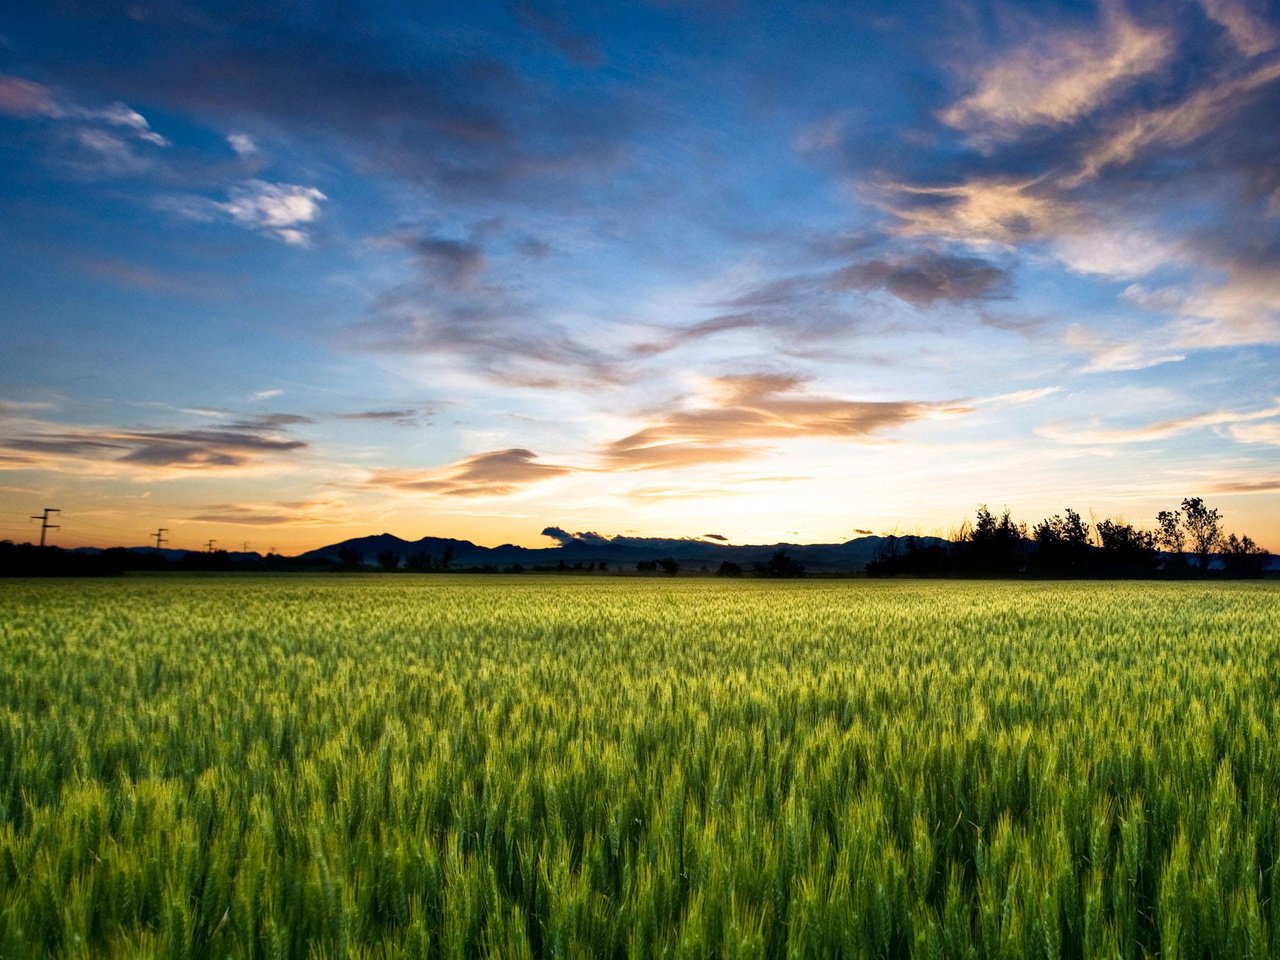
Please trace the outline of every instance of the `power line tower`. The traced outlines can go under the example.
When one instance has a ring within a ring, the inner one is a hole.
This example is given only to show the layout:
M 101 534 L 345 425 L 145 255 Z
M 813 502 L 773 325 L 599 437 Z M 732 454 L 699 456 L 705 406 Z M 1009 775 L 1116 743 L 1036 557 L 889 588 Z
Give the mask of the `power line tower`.
M 242 553 L 248 553 L 249 543 L 248 541 L 244 541 L 242 545 Z
M 156 539 L 155 548 L 158 552 L 163 545 L 169 543 L 168 539 L 164 535 L 168 533 L 168 528 L 159 528 L 152 536 Z
M 214 547 L 216 540 L 212 539 L 208 539 L 206 546 L 206 552 L 211 553 L 214 551 Z
M 44 507 L 42 515 L 34 515 L 29 519 L 41 521 L 41 533 L 40 544 L 41 548 L 46 546 L 47 531 L 60 529 L 60 525 L 50 524 L 49 519 L 51 514 L 60 513 L 60 509 Z

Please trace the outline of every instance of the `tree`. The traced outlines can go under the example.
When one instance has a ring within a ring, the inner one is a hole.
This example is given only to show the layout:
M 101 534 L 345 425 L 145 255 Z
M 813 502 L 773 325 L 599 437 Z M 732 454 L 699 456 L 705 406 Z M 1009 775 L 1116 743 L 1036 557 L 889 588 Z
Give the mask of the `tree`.
M 666 575 L 670 576 L 674 576 L 680 571 L 680 564 L 673 558 L 669 557 L 665 557 L 658 560 L 657 564 Z
M 636 563 L 636 570 L 640 573 L 654 573 L 657 569 L 657 562 L 653 560 L 643 560 Z
M 344 547 L 338 550 L 338 562 L 340 569 L 348 571 L 359 569 L 362 565 L 362 558 L 358 551 L 350 547 Z
M 1248 535 L 1238 538 L 1233 532 L 1222 544 L 1221 555 L 1225 572 L 1228 576 L 1254 578 L 1263 576 L 1270 557 L 1269 552 L 1258 546 Z
M 430 572 L 433 568 L 433 560 L 431 554 L 425 551 L 420 549 L 411 554 L 406 558 L 405 563 L 406 570 L 415 573 L 423 573 Z
M 743 576 L 743 569 L 739 564 L 726 560 L 722 562 L 717 570 L 716 575 L 720 577 L 739 578 Z
M 1221 539 L 1221 513 L 1215 508 L 1208 508 L 1200 497 L 1184 499 L 1181 504 L 1184 525 L 1191 545 L 1196 555 L 1201 571 L 1207 571 L 1210 555 Z
M 1184 551 L 1185 535 L 1181 527 L 1181 513 L 1177 510 L 1162 510 L 1157 515 L 1158 532 L 1157 537 L 1159 546 L 1173 556 L 1180 557 Z
M 1033 528 L 1033 538 L 1036 544 L 1035 565 L 1048 572 L 1057 573 L 1081 573 L 1088 565 L 1090 542 L 1089 524 L 1083 521 L 1080 514 L 1071 508 L 1067 508 L 1065 517 L 1055 515 L 1042 521 Z
M 394 551 L 389 549 L 380 552 L 376 558 L 380 569 L 385 572 L 393 572 L 400 568 L 400 556 Z
M 1150 574 L 1154 568 L 1157 556 L 1156 536 L 1148 531 L 1141 530 L 1128 523 L 1118 520 L 1102 520 L 1096 526 L 1100 545 L 1100 558 L 1103 571 L 1108 574 L 1136 576 Z
M 973 527 L 966 532 L 965 557 L 973 568 L 983 572 L 1010 575 L 1018 572 L 1022 565 L 1026 536 L 1025 525 L 1014 522 L 1008 509 L 997 519 L 985 504 L 979 507 Z
M 776 578 L 800 578 L 805 576 L 806 569 L 804 564 L 795 560 L 784 550 L 778 550 L 771 557 L 767 563 L 754 563 L 753 572 L 758 576 Z

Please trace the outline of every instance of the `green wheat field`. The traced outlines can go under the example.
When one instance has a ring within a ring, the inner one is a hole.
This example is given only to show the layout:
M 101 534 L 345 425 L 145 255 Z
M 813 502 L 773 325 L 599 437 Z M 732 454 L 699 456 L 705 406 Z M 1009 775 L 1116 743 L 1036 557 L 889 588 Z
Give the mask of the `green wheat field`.
M 1280 589 L 1268 584 L 640 580 L 622 577 L 233 576 L 0 583 L 0 957 L 1006 957 L 1263 957 L 1280 953 Z

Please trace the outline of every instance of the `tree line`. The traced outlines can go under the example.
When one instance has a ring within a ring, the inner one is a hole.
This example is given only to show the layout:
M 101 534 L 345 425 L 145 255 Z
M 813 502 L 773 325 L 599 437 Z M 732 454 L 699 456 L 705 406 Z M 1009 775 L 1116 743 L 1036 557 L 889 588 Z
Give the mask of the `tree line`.
M 966 521 L 950 543 L 911 537 L 889 539 L 866 571 L 869 576 L 1005 576 L 1036 575 L 1050 577 L 1203 577 L 1213 575 L 1237 578 L 1260 578 L 1266 572 L 1271 555 L 1248 537 L 1224 531 L 1221 512 L 1198 497 L 1184 498 L 1178 508 L 1158 512 L 1154 529 L 1145 529 L 1120 519 L 1104 519 L 1090 524 L 1074 508 L 1041 520 L 1028 530 L 1026 524 L 1014 520 L 1007 508 L 998 517 L 985 504 L 979 507 L 973 523 Z

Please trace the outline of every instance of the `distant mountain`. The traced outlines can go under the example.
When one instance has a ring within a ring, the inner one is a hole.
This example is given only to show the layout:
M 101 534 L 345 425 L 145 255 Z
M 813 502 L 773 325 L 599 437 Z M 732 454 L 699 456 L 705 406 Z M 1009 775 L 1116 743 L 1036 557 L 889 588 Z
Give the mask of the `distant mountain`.
M 778 550 L 785 550 L 791 558 L 806 565 L 811 571 L 858 571 L 875 558 L 882 548 L 905 538 L 866 536 L 840 543 L 734 545 L 696 538 L 672 539 L 570 534 L 557 528 L 548 528 L 544 533 L 560 541 L 555 547 L 531 548 L 507 544 L 487 548 L 467 540 L 427 537 L 411 542 L 389 533 L 351 539 L 303 553 L 301 560 L 338 560 L 340 551 L 353 550 L 365 564 L 375 565 L 378 555 L 390 550 L 403 560 L 416 553 L 427 553 L 437 562 L 451 549 L 453 567 L 508 566 L 519 563 L 527 567 L 606 562 L 613 565 L 633 566 L 637 562 L 672 557 L 683 567 L 696 569 L 704 565 L 713 570 L 724 560 L 745 566 L 766 561 Z M 945 540 L 934 537 L 916 538 L 923 544 L 947 544 Z

